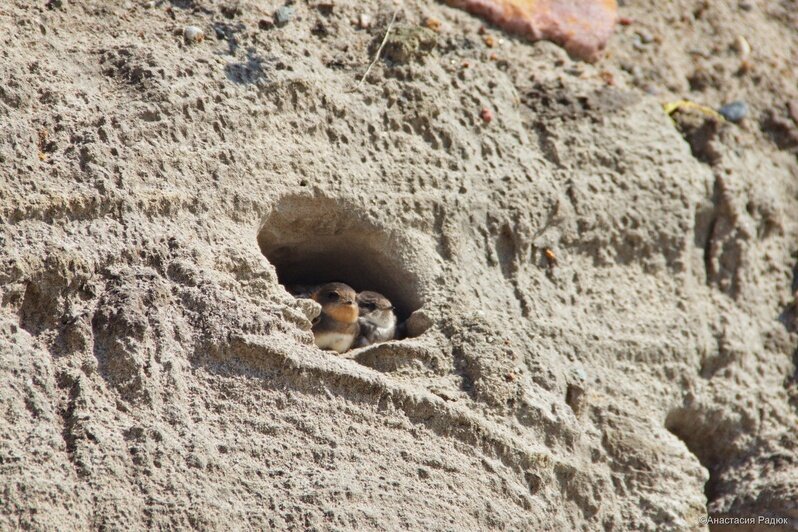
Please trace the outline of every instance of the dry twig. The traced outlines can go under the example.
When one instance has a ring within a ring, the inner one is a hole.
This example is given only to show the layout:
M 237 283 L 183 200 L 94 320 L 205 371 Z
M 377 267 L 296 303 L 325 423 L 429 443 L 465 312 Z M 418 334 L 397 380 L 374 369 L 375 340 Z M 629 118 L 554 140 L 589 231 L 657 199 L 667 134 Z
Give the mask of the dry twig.
M 378 60 L 385 45 L 387 41 L 389 35 L 391 31 L 401 7 L 402 6 L 398 6 L 394 12 L 383 39 L 375 55 L 373 61 L 369 65 L 366 71 L 356 87 L 356 90 L 361 89 L 360 88 L 367 77 L 371 70 Z

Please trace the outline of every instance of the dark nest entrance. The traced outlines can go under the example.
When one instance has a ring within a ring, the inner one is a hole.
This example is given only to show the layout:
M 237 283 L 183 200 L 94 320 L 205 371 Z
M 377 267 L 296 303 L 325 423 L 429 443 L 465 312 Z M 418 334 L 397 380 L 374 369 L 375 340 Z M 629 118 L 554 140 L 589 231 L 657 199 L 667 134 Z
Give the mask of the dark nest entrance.
M 279 281 L 284 285 L 299 284 L 316 284 L 334 281 L 344 282 L 358 291 L 371 290 L 382 293 L 394 304 L 400 322 L 423 305 L 420 295 L 419 277 L 408 267 L 416 254 L 409 243 L 395 236 L 394 232 L 360 220 L 357 214 L 363 210 L 363 205 L 351 205 L 327 198 L 299 197 L 287 197 L 278 201 L 262 223 L 258 236 L 258 243 L 262 252 L 276 269 Z

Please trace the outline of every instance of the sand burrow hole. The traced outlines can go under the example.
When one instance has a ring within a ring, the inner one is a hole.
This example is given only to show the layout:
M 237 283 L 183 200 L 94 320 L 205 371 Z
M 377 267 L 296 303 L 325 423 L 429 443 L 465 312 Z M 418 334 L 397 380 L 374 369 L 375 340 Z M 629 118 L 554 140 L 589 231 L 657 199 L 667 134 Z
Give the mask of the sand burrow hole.
M 394 231 L 365 220 L 363 205 L 327 198 L 291 196 L 278 200 L 264 218 L 258 234 L 258 243 L 262 252 L 275 268 L 280 282 L 285 286 L 296 284 L 317 284 L 334 281 L 347 283 L 357 291 L 372 290 L 382 293 L 392 301 L 400 321 L 408 318 L 411 313 L 423 305 L 420 277 L 416 268 L 420 267 L 418 248 L 401 236 L 399 231 Z

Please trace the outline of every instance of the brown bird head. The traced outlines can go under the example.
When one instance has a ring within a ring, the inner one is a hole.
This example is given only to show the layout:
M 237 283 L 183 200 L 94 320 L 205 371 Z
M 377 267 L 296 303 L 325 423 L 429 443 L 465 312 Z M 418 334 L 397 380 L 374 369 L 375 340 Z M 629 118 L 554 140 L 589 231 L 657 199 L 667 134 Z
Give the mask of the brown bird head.
M 376 310 L 393 310 L 393 306 L 389 300 L 381 294 L 373 291 L 364 291 L 357 294 L 357 302 L 360 308 L 366 313 Z
M 322 285 L 313 292 L 312 299 L 322 306 L 322 312 L 326 314 L 335 320 L 344 323 L 356 323 L 358 316 L 357 293 L 349 286 L 343 283 L 334 282 Z

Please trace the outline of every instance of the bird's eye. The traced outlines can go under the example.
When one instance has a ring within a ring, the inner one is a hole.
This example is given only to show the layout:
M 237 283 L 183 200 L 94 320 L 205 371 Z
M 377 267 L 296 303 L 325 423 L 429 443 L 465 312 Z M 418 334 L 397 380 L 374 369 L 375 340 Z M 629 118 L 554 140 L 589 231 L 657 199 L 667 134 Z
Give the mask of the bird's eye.
M 372 311 L 376 309 L 376 304 L 374 303 L 368 303 L 364 306 L 369 310 Z
M 327 298 L 331 301 L 338 301 L 340 298 L 339 294 L 335 292 L 329 292 Z

